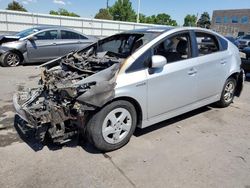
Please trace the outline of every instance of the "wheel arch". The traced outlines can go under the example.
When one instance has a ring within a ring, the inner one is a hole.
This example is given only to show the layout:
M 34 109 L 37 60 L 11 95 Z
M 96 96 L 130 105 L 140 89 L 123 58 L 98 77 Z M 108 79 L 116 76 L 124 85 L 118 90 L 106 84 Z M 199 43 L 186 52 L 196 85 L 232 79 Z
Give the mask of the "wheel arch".
M 135 99 L 131 97 L 125 96 L 122 96 L 115 98 L 107 103 L 110 103 L 115 101 L 124 100 L 129 102 L 135 107 L 137 118 L 137 127 L 142 124 L 143 114 L 142 109 L 138 101 Z
M 21 59 L 20 58 L 21 62 L 24 61 L 24 57 L 22 52 L 16 49 L 12 49 L 8 51 L 11 52 L 18 54 Z
M 243 88 L 244 76 L 244 71 L 242 70 L 239 72 L 235 72 L 230 75 L 227 79 L 230 78 L 232 78 L 236 80 L 236 85 L 235 96 L 239 97 L 241 93 Z

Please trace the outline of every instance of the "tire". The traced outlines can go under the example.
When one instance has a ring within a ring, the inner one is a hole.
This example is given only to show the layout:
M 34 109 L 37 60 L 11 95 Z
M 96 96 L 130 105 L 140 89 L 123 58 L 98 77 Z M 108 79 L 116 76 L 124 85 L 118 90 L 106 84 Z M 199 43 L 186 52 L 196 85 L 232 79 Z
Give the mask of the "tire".
M 4 67 L 15 67 L 21 64 L 21 59 L 20 55 L 14 52 L 7 52 L 3 54 L 1 58 L 1 65 Z
M 120 101 L 115 101 L 105 106 L 99 111 L 93 115 L 91 115 L 88 122 L 87 121 L 86 130 L 88 141 L 90 142 L 98 149 L 104 152 L 112 151 L 120 148 L 128 143 L 136 128 L 137 116 L 135 108 L 130 102 L 122 100 L 118 100 Z
M 235 94 L 236 84 L 236 80 L 233 78 L 228 78 L 226 81 L 225 85 L 224 85 L 220 100 L 220 101 L 217 102 L 217 105 L 220 107 L 225 108 L 223 107 L 228 107 L 233 101 Z

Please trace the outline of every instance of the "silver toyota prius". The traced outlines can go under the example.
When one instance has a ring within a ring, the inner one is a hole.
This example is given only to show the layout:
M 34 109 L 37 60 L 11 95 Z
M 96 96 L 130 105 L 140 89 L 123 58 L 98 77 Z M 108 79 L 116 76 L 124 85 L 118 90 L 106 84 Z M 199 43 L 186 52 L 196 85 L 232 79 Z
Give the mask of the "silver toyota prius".
M 123 146 L 128 142 L 136 127 L 144 128 L 165 120 L 209 104 L 214 103 L 221 107 L 226 107 L 231 104 L 235 96 L 239 96 L 242 90 L 245 76 L 240 67 L 241 63 L 238 48 L 222 36 L 212 31 L 199 28 L 188 28 L 158 27 L 124 32 L 103 39 L 77 52 L 73 52 L 41 65 L 41 78 L 37 87 L 20 92 L 15 94 L 13 99 L 19 120 L 18 127 L 25 133 L 31 131 L 38 140 L 42 141 L 49 137 L 56 143 L 63 143 L 69 140 L 74 134 L 82 133 L 97 148 L 103 151 L 109 151 L 117 149 Z

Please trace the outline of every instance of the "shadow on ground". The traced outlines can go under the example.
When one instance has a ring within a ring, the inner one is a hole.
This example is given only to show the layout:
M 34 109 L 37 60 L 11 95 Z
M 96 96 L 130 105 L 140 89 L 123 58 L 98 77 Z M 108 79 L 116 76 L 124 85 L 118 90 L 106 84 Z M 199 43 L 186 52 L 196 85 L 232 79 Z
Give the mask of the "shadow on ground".
M 102 154 L 101 152 L 94 148 L 91 144 L 87 142 L 86 138 L 85 138 L 80 135 L 75 136 L 72 140 L 65 144 L 61 145 L 56 145 L 49 139 L 44 140 L 46 141 L 40 142 L 35 138 L 33 129 L 29 131 L 24 134 L 19 127 L 19 124 L 23 123 L 19 116 L 16 115 L 15 118 L 14 122 L 14 126 L 18 134 L 23 141 L 31 148 L 36 152 L 42 150 L 44 146 L 48 147 L 48 149 L 53 151 L 63 149 L 61 148 L 67 147 L 74 148 L 80 146 L 84 150 L 89 153 L 94 154 Z M 205 112 L 211 110 L 211 107 L 203 107 L 198 109 L 170 119 L 154 125 L 144 129 L 136 129 L 134 136 L 138 137 L 142 136 L 151 132 L 179 122 L 181 121 L 200 114 Z
M 137 137 L 142 136 L 156 130 L 166 127 L 187 119 L 200 114 L 208 111 L 212 109 L 211 107 L 206 106 L 192 111 L 181 115 L 167 120 L 156 124 L 149 127 L 142 129 L 137 128 L 135 132 L 134 135 L 135 136 Z M 214 107 L 216 106 L 212 105 L 210 105 Z
M 68 142 L 64 144 L 56 144 L 52 142 L 50 138 L 46 137 L 47 138 L 43 141 L 42 142 L 36 139 L 35 136 L 35 131 L 32 129 L 26 129 L 24 133 L 23 130 L 19 127 L 24 123 L 25 123 L 17 114 L 14 119 L 14 126 L 20 138 L 32 149 L 36 152 L 41 150 L 45 147 L 52 151 L 60 150 L 66 147 L 74 148 L 79 146 L 81 147 L 87 152 L 94 154 L 100 154 L 101 152 L 96 149 L 90 144 L 86 141 L 87 140 L 80 135 L 80 134 L 75 136 Z

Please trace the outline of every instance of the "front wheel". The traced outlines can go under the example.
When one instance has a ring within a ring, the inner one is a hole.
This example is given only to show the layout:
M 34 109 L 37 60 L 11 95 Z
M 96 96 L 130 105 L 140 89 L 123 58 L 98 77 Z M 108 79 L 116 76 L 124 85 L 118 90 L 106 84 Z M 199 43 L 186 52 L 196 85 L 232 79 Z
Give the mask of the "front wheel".
M 220 101 L 217 102 L 219 103 L 217 103 L 219 107 L 226 107 L 230 105 L 233 101 L 235 93 L 236 85 L 236 80 L 233 78 L 228 78 L 223 88 L 223 90 L 221 96 Z
M 6 52 L 6 53 L 2 55 L 1 60 L 1 62 L 2 66 L 7 67 L 15 67 L 21 64 L 21 59 L 20 55 L 16 54 L 18 53 L 12 52 Z
M 125 145 L 130 139 L 136 127 L 137 117 L 135 107 L 128 101 L 121 100 L 119 101 L 115 101 L 107 105 L 91 117 L 87 123 L 87 133 L 89 141 L 98 149 L 102 151 L 110 151 L 118 149 Z

